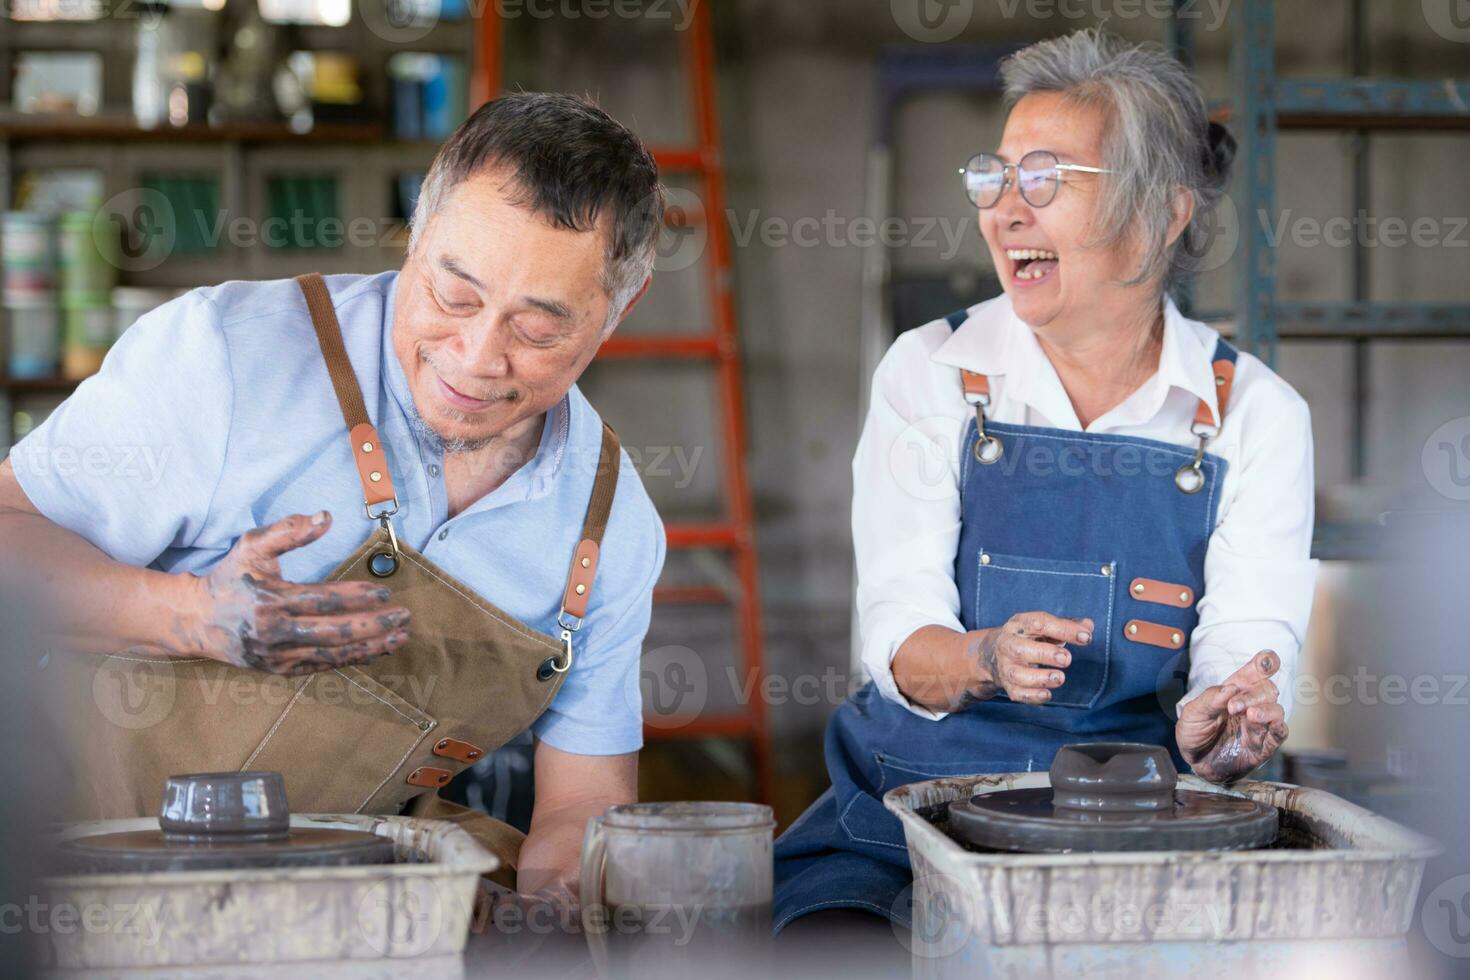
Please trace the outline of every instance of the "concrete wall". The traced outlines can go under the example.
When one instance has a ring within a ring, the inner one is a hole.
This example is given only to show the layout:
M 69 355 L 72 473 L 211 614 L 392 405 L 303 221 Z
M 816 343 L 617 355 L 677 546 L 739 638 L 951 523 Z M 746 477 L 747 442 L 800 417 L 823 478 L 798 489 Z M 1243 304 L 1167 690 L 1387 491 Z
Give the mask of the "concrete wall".
M 860 429 L 858 326 L 863 249 L 844 240 L 844 222 L 862 215 L 865 157 L 873 132 L 876 56 L 882 43 L 912 43 L 883 0 L 745 0 L 718 5 L 722 126 L 729 173 L 729 208 L 743 233 L 754 219 L 772 222 L 735 248 L 736 283 L 748 381 L 751 474 L 759 513 L 762 580 L 769 664 L 785 676 L 845 667 L 848 659 L 850 458 Z M 669 65 L 668 23 L 585 20 L 513 25 L 512 75 L 527 84 L 590 91 L 655 144 L 672 144 L 688 134 L 683 84 Z M 898 120 L 895 211 L 916 231 L 925 219 L 967 229 L 956 255 L 944 241 L 915 241 L 892 254 L 900 269 L 963 270 L 987 262 L 953 172 L 971 152 L 997 144 L 1003 115 L 996 101 L 939 93 L 914 99 Z M 1422 503 L 1448 505 L 1429 490 L 1418 466 L 1424 440 L 1443 420 L 1470 413 L 1470 343 L 1382 343 L 1371 356 L 1370 471 L 1377 485 L 1407 489 Z M 630 443 L 641 447 L 685 446 L 686 455 L 708 446 L 691 483 L 650 472 L 649 485 L 669 516 L 712 512 L 717 474 L 707 401 L 696 368 L 597 367 L 587 386 Z M 1371 212 L 1379 216 L 1433 217 L 1446 237 L 1470 210 L 1470 183 L 1464 179 L 1464 135 L 1374 136 Z M 1283 343 L 1278 369 L 1313 403 L 1324 511 L 1379 509 L 1378 495 L 1338 491 L 1348 475 L 1350 355 L 1346 343 Z M 1330 133 L 1283 136 L 1278 154 L 1278 207 L 1289 220 L 1349 215 L 1349 137 Z M 1409 77 L 1465 75 L 1470 47 L 1440 38 L 1426 24 L 1418 0 L 1371 4 L 1374 74 Z M 1435 247 L 1379 245 L 1370 251 L 1370 297 L 1466 300 L 1470 233 L 1461 227 L 1457 238 Z M 1283 76 L 1336 76 L 1346 74 L 1346 4 L 1288 4 L 1278 14 L 1279 67 Z M 1348 249 L 1286 243 L 1280 254 L 1281 293 L 1287 297 L 1348 298 L 1351 260 Z M 959 42 L 1025 42 L 1090 24 L 1094 18 L 1027 17 L 1051 4 L 975 2 Z M 728 656 L 728 623 L 661 609 L 653 642 L 694 648 L 709 665 L 712 705 L 730 692 L 716 679 Z M 697 268 L 664 274 L 627 331 L 694 325 Z M 1202 2 L 1198 62 L 1208 98 L 1228 97 L 1229 29 L 1209 30 L 1212 8 Z M 826 217 L 830 208 L 840 225 L 838 242 L 809 247 L 771 237 L 798 219 Z M 1136 4 L 1099 2 L 1062 4 L 1065 9 L 1116 10 L 1114 29 L 1136 39 L 1163 39 L 1164 22 L 1148 17 L 1123 18 Z M 778 732 L 815 734 L 833 704 L 773 706 Z M 1200 306 L 1217 308 L 1229 304 L 1229 266 L 1201 283 Z

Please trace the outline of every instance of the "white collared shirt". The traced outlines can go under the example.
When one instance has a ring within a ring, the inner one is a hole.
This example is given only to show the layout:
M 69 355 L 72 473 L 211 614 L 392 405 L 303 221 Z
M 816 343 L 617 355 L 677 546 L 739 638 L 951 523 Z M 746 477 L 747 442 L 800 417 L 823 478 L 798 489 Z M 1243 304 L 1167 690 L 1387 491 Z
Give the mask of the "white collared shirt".
M 904 333 L 890 348 L 873 377 L 869 411 L 854 459 L 853 525 L 857 570 L 857 603 L 864 666 L 883 695 L 927 719 L 945 716 L 910 703 L 897 689 L 890 666 L 898 647 L 919 628 L 936 625 L 963 632 L 954 568 L 961 527 L 959 468 L 960 443 L 975 412 L 962 395 L 959 367 L 989 376 L 991 401 L 985 416 L 995 421 L 1083 432 L 1069 397 L 1030 327 L 1017 317 L 1005 295 L 975 306 L 957 331 L 942 319 Z M 1308 404 L 1259 359 L 1241 351 L 1223 425 L 1207 450 L 1227 461 L 1215 528 L 1209 540 L 1198 624 L 1190 636 L 1190 683 L 1181 704 L 1221 681 L 1264 648 L 1278 652 L 1282 664 L 1274 678 L 1289 716 L 1292 680 L 1309 619 L 1318 563 L 1309 557 L 1313 523 L 1313 450 Z M 1190 426 L 1201 399 L 1216 404 L 1211 359 L 1219 334 L 1206 324 L 1186 318 L 1168 301 L 1158 370 L 1126 399 L 1084 429 L 1195 446 Z

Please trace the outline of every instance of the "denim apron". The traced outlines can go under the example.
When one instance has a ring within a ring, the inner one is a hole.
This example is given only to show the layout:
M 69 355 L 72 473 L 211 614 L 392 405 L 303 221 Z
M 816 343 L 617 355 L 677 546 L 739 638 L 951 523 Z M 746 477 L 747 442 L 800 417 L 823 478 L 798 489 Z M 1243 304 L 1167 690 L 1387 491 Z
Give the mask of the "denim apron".
M 1067 644 L 1073 658 L 1064 683 L 1044 706 L 1013 703 L 1003 693 L 935 720 L 921 718 L 867 684 L 838 709 L 826 730 L 824 751 L 832 786 L 776 841 L 775 930 L 808 912 L 840 907 L 865 909 L 908 925 L 909 858 L 900 822 L 882 806 L 883 793 L 910 782 L 959 775 L 1046 770 L 1058 748 L 1068 743 L 1123 740 L 1167 746 L 1181 771 L 1188 771 L 1174 740 L 1174 706 L 1188 683 L 1188 638 L 1196 623 L 1208 540 L 1213 530 L 1226 462 L 1204 449 L 1223 419 L 1237 351 L 1221 339 L 1212 358 L 1218 398 L 1215 413 L 1202 401 L 1191 429 L 1198 445 L 1184 446 L 1152 439 L 986 421 L 988 378 L 964 371 L 960 380 L 975 413 L 962 444 L 960 464 L 961 529 L 955 571 L 964 630 L 999 627 L 1017 612 L 1041 611 L 1095 623 L 1090 645 Z M 945 318 L 955 330 L 969 315 L 962 310 Z

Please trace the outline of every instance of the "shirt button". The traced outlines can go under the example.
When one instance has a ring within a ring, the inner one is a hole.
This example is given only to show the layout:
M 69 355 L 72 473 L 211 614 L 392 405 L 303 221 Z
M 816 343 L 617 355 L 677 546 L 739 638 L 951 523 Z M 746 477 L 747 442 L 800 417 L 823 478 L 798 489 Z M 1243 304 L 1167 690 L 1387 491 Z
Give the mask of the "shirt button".
M 448 535 L 449 531 L 447 528 L 438 533 L 438 540 L 442 541 L 446 539 Z
M 429 464 L 427 468 L 428 474 L 432 477 L 437 477 L 440 472 L 440 467 L 436 464 Z

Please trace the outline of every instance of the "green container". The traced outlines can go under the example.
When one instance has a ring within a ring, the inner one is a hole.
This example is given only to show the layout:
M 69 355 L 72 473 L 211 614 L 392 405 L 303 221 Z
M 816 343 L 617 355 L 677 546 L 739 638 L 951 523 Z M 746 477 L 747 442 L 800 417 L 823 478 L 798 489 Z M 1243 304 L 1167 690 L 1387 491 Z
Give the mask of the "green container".
M 114 312 L 109 304 L 79 304 L 63 296 L 63 330 L 62 373 L 64 377 L 78 380 L 95 374 L 100 368 L 103 360 L 114 339 Z
M 68 212 L 61 217 L 59 228 L 59 284 L 64 301 L 73 298 L 78 302 L 90 302 L 92 297 L 106 297 L 116 284 L 121 255 L 116 229 L 104 221 L 97 221 L 94 212 Z

